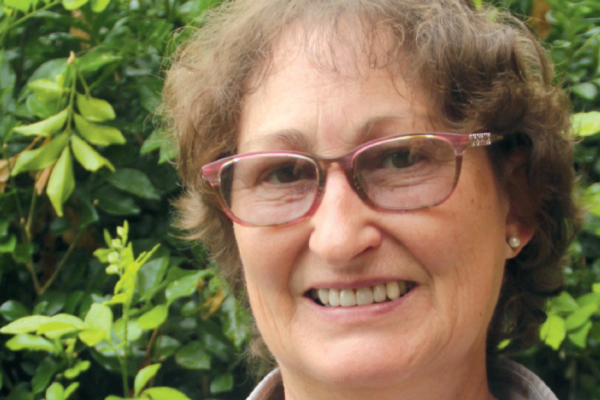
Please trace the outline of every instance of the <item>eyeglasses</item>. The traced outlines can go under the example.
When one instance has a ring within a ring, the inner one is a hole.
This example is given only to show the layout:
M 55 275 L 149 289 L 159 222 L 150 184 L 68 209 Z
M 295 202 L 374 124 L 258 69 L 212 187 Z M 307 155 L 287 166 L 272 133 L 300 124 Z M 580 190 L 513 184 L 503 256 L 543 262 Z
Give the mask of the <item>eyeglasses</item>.
M 351 185 L 362 200 L 375 210 L 395 212 L 422 209 L 440 204 L 450 197 L 458 181 L 464 151 L 470 147 L 488 146 L 503 137 L 489 133 L 458 134 L 454 133 L 411 133 L 367 142 L 344 155 L 336 158 L 324 158 L 299 152 L 283 151 L 250 153 L 232 156 L 208 164 L 201 168 L 203 176 L 218 194 L 223 210 L 232 221 L 245 226 L 272 226 L 294 223 L 310 216 L 316 211 L 323 196 L 329 166 L 336 165 L 343 169 Z

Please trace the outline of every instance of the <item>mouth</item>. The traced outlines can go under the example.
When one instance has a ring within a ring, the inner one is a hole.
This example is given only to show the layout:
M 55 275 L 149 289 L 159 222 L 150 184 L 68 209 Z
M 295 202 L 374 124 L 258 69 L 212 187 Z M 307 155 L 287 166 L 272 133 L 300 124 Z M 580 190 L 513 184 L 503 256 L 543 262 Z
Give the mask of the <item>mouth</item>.
M 345 289 L 325 288 L 311 289 L 307 294 L 314 302 L 323 307 L 347 307 L 362 306 L 377 303 L 383 303 L 390 302 L 404 296 L 408 293 L 416 286 L 416 282 L 400 280 L 402 281 L 394 281 L 367 287 Z

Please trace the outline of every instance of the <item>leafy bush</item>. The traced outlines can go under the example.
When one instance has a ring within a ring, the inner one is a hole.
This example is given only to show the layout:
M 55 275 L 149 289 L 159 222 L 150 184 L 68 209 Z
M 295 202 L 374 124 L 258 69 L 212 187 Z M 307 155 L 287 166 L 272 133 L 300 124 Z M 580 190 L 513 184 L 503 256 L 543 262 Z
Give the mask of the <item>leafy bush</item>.
M 184 246 L 170 229 L 169 203 L 179 192 L 177 176 L 169 162 L 174 150 L 162 140 L 150 116 L 160 102 L 161 72 L 166 56 L 189 31 L 170 32 L 198 18 L 212 2 L 175 3 L 142 1 L 129 3 L 104 0 L 68 0 L 60 1 L 0 0 L 0 133 L 3 155 L 0 165 L 0 327 L 0 399 L 117 399 L 122 398 L 187 399 L 243 397 L 251 384 L 237 358 L 249 336 L 248 316 L 207 260 L 203 248 Z
M 151 118 L 160 101 L 161 77 L 169 55 L 219 0 L 134 0 L 129 2 L 105 0 L 0 0 L 0 226 L 0 399 L 109 399 L 138 398 L 169 399 L 245 398 L 253 383 L 238 359 L 250 336 L 250 318 L 210 263 L 201 245 L 193 247 L 180 242 L 170 227 L 170 201 L 179 194 L 178 179 L 170 163 L 175 153 Z M 593 0 L 506 0 L 493 2 L 528 19 L 535 31 L 549 44 L 561 80 L 571 93 L 576 112 L 574 127 L 581 139 L 576 152 L 576 167 L 581 175 L 582 199 L 588 210 L 585 226 L 571 250 L 573 261 L 566 273 L 567 290 L 549 304 L 549 317 L 541 332 L 544 343 L 516 358 L 536 371 L 565 399 L 600 399 L 600 249 L 600 132 L 600 60 L 600 4 Z

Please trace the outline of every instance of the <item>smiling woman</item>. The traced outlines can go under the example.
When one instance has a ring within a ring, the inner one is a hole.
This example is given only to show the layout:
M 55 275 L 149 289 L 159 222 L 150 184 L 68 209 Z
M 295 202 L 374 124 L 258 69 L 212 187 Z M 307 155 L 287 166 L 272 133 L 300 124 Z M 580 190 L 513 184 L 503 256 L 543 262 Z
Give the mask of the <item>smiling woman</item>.
M 522 26 L 495 10 L 477 10 L 470 2 L 457 0 L 239 1 L 221 8 L 176 58 L 166 81 L 165 100 L 180 149 L 179 168 L 189 194 L 180 201 L 181 225 L 190 231 L 190 239 L 202 239 L 231 281 L 248 299 L 261 336 L 277 367 L 257 388 L 249 399 L 493 399 L 556 399 L 546 386 L 530 372 L 498 357 L 500 340 L 510 339 L 509 348 L 524 348 L 537 336 L 546 299 L 560 289 L 560 262 L 577 226 L 577 211 L 571 199 L 573 177 L 566 97 L 551 84 L 552 73 L 542 50 Z

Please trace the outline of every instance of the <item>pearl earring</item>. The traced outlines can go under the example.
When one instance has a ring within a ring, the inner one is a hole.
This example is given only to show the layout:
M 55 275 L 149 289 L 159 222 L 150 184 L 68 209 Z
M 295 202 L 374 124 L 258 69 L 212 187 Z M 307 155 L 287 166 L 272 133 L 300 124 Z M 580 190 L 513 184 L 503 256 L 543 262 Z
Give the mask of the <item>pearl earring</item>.
M 508 239 L 508 243 L 510 247 L 514 249 L 518 248 L 521 244 L 521 242 L 519 238 L 515 236 L 513 236 Z

